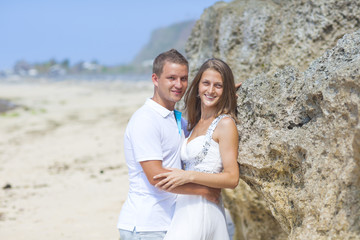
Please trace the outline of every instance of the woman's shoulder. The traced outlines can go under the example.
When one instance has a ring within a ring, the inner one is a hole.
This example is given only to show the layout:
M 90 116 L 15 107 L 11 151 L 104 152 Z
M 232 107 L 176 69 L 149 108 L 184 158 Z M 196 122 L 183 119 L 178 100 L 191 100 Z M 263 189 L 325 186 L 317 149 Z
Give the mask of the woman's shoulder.
M 236 121 L 231 115 L 227 114 L 223 114 L 218 117 L 222 117 L 221 118 L 218 124 L 219 127 L 236 127 Z
M 237 134 L 237 129 L 236 124 L 234 120 L 230 115 L 225 115 L 227 116 L 223 116 L 221 120 L 219 122 L 215 130 L 213 135 L 214 139 L 218 140 L 223 137 L 228 137 L 233 134 Z

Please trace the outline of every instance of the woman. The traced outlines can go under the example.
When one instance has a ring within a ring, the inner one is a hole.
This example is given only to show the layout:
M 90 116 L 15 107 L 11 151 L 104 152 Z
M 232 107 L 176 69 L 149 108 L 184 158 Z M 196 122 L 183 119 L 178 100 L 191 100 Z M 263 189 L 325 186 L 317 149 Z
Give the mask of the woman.
M 238 146 L 238 134 L 235 122 L 236 116 L 236 93 L 232 71 L 226 63 L 218 59 L 208 59 L 201 67 L 185 96 L 185 107 L 188 117 L 188 128 L 191 132 L 189 136 L 183 143 L 181 151 L 182 162 L 185 170 L 173 169 L 169 172 L 160 174 L 154 177 L 158 179 L 164 178 L 156 186 L 166 190 L 170 190 L 175 187 L 190 182 L 208 186 L 214 188 L 236 188 L 239 178 L 239 171 L 237 162 Z M 178 195 L 175 211 L 170 228 L 167 233 L 165 239 L 203 240 L 218 239 L 230 239 L 227 230 L 222 201 L 218 204 L 212 203 L 201 196 L 193 195 Z

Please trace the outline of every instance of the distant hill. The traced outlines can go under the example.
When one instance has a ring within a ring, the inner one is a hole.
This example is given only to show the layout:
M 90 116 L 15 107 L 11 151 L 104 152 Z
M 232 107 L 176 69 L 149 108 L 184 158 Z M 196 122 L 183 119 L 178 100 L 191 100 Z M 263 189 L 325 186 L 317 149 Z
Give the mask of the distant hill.
M 100 64 L 95 60 L 91 62 L 82 62 L 82 61 L 72 65 L 69 64 L 69 59 L 65 59 L 61 61 L 56 61 L 54 58 L 47 61 L 38 63 L 30 63 L 24 60 L 17 61 L 13 68 L 13 71 L 7 72 L 0 71 L 0 78 L 12 75 L 38 77 L 64 77 L 68 75 L 75 76 L 87 76 L 94 75 L 98 76 L 107 75 L 117 75 L 121 74 L 134 75 L 147 75 L 151 74 L 153 60 L 159 53 L 175 48 L 185 56 L 185 45 L 189 37 L 196 22 L 196 20 L 191 20 L 187 21 L 181 22 L 172 25 L 154 30 L 151 35 L 149 42 L 140 50 L 131 63 L 127 64 L 112 66 L 108 66 Z
M 196 20 L 190 20 L 192 21 L 187 21 L 174 24 L 167 27 L 157 29 L 152 32 L 150 40 L 140 51 L 133 60 L 132 64 L 137 65 L 151 65 L 154 58 L 160 53 L 169 49 L 174 48 L 180 52 L 185 55 L 185 44 L 187 40 L 191 33 L 192 29 L 195 24 Z

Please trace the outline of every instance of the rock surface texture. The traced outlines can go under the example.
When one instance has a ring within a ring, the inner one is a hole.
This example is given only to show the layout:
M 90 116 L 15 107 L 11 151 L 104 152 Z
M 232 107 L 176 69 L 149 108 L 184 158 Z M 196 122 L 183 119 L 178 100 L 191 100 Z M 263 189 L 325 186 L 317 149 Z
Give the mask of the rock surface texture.
M 243 82 L 238 99 L 240 144 L 239 149 L 240 176 L 242 180 L 236 190 L 224 190 L 225 204 L 230 210 L 236 224 L 236 239 L 360 239 L 360 42 L 360 1 L 247 1 L 219 3 L 205 10 L 201 18 L 196 24 L 187 46 L 187 52 L 193 74 L 203 61 L 210 57 L 218 57 L 228 62 L 238 80 Z
M 223 59 L 231 66 L 238 81 L 242 81 L 261 73 L 268 73 L 272 75 L 277 69 L 289 65 L 295 66 L 301 71 L 305 71 L 311 62 L 322 55 L 328 49 L 334 47 L 336 43 L 344 34 L 353 32 L 360 27 L 360 1 L 353 0 L 236 0 L 230 3 L 220 2 L 205 10 L 201 17 L 197 22 L 187 43 L 186 49 L 187 55 L 190 61 L 192 73 L 207 59 L 211 57 L 217 57 Z

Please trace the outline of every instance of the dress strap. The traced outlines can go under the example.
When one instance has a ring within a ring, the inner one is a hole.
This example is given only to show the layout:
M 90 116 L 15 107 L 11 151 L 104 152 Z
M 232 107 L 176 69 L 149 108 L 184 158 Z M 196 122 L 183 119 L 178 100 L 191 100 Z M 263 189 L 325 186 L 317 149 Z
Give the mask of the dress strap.
M 205 136 L 205 141 L 204 139 L 203 147 L 201 151 L 195 158 L 196 163 L 199 163 L 203 161 L 203 160 L 206 156 L 210 147 L 210 143 L 212 138 L 213 133 L 217 125 L 220 121 L 222 118 L 226 117 L 230 117 L 230 116 L 226 114 L 221 114 L 223 115 L 220 115 L 216 118 L 213 121 L 209 127 Z

